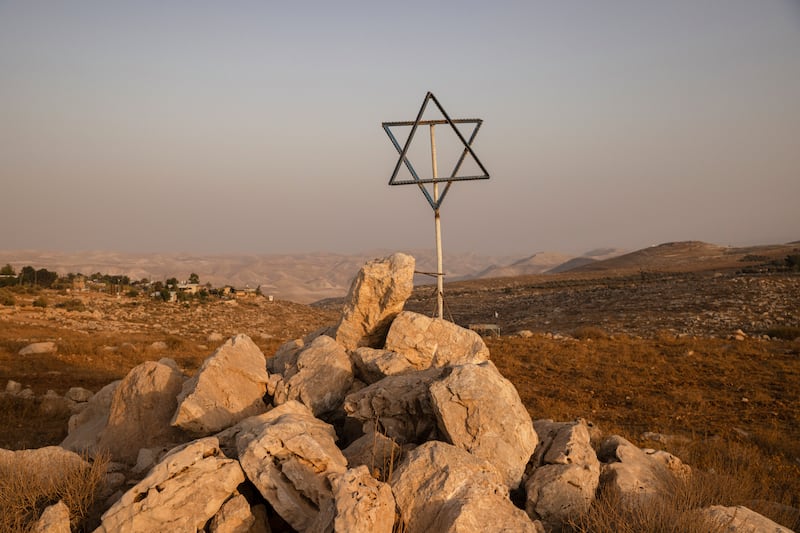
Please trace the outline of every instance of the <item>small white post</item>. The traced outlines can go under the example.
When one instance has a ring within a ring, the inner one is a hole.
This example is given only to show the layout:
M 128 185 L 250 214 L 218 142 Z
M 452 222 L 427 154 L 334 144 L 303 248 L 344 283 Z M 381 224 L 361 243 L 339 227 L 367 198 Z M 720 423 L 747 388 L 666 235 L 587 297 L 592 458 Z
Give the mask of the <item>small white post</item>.
M 440 214 L 438 206 L 434 211 L 436 242 L 437 266 L 437 295 L 438 317 L 444 319 L 443 306 L 443 267 Z M 431 155 L 432 159 L 432 175 L 434 180 L 438 179 L 435 136 L 435 124 L 430 124 Z M 433 186 L 433 197 L 434 203 L 437 203 L 439 198 L 439 191 L 438 182 L 434 181 Z

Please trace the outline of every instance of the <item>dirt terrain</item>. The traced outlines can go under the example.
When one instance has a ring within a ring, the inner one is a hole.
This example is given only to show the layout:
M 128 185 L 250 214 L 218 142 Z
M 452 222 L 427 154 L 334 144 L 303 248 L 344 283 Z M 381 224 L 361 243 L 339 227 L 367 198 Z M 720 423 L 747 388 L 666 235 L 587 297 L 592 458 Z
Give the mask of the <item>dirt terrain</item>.
M 724 337 L 740 329 L 750 335 L 762 335 L 771 329 L 782 326 L 799 327 L 800 323 L 800 283 L 796 274 L 749 275 L 728 270 L 713 272 L 648 273 L 615 276 L 601 275 L 571 276 L 567 274 L 497 279 L 490 283 L 463 282 L 445 286 L 445 315 L 461 325 L 488 323 L 498 325 L 503 333 L 514 333 L 523 330 L 568 334 L 581 326 L 599 326 L 608 332 L 647 337 L 660 333 L 679 335 Z M 406 308 L 429 313 L 435 307 L 435 294 L 432 287 L 418 288 Z

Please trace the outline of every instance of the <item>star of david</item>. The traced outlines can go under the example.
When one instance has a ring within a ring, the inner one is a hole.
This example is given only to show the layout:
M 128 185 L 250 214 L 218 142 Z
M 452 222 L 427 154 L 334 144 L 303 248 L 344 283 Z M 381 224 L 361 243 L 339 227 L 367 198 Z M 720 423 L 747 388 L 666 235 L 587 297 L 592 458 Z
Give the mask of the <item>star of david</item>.
M 400 155 L 388 184 L 390 185 L 404 185 L 417 184 L 433 210 L 438 211 L 452 183 L 458 181 L 489 179 L 490 176 L 471 146 L 483 121 L 479 119 L 451 119 L 433 94 L 428 92 L 414 121 L 387 122 L 381 123 L 393 145 Z M 407 155 L 416 130 L 421 125 L 435 125 L 438 124 L 448 124 L 464 147 L 462 152 L 453 170 L 449 176 L 430 179 L 422 179 L 417 173 Z M 458 173 L 468 154 L 483 174 L 467 176 L 457 176 Z M 428 104 L 431 99 L 445 120 L 421 120 Z M 390 128 L 399 126 L 412 126 L 405 143 L 401 146 Z M 426 188 L 426 184 L 440 182 L 447 183 L 439 196 L 436 200 Z M 455 124 L 475 124 L 467 140 Z M 412 179 L 401 180 L 397 177 L 403 164 L 411 174 Z

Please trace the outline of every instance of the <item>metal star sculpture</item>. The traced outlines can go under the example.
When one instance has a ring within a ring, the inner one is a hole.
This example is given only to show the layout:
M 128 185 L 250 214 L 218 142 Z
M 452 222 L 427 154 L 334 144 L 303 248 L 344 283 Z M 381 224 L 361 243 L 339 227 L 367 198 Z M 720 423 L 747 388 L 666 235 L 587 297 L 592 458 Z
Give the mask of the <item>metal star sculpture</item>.
M 434 211 L 438 211 L 452 183 L 456 181 L 481 180 L 490 178 L 489 174 L 483 165 L 471 146 L 482 124 L 482 119 L 451 119 L 432 92 L 427 92 L 415 121 L 383 122 L 382 126 L 399 154 L 399 158 L 389 181 L 389 185 L 404 185 L 415 184 L 419 186 L 428 202 Z M 434 175 L 432 179 L 422 179 L 417 173 L 407 155 L 412 141 L 417 130 L 420 125 L 427 125 L 432 127 L 438 124 L 448 124 L 463 145 L 463 151 L 450 175 L 445 177 L 439 177 Z M 468 176 L 457 176 L 458 172 L 469 154 L 483 174 Z M 421 120 L 428 103 L 431 99 L 442 114 L 445 120 Z M 397 126 L 411 126 L 411 131 L 402 147 L 390 129 Z M 447 183 L 438 198 L 431 195 L 425 185 L 431 183 L 436 184 L 443 182 Z M 462 134 L 455 124 L 475 124 L 468 140 Z M 413 179 L 399 180 L 398 174 L 403 164 L 409 171 Z

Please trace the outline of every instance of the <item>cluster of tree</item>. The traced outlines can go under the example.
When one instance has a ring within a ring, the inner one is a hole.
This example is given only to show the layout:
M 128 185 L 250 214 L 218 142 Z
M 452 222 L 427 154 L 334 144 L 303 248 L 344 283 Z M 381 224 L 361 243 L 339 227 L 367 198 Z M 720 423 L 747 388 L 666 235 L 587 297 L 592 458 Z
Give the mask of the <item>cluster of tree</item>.
M 84 276 L 80 273 L 69 273 L 65 276 L 61 277 L 55 272 L 42 268 L 38 270 L 31 266 L 24 266 L 18 274 L 11 264 L 7 264 L 0 269 L 0 286 L 29 285 L 44 288 L 68 288 L 72 286 L 76 279 L 81 278 L 93 283 L 113 287 L 126 288 L 135 287 L 144 288 L 156 284 L 160 285 L 157 290 L 164 286 L 174 290 L 178 288 L 179 282 L 174 276 L 163 282 L 151 282 L 146 278 L 136 281 L 132 281 L 129 276 L 104 274 L 99 272 Z M 190 273 L 188 283 L 199 284 L 199 276 L 195 273 Z
M 10 264 L 7 264 L 0 269 L 0 286 L 29 285 L 45 288 L 51 288 L 59 279 L 58 273 L 42 268 L 38 270 L 28 265 L 22 268 L 18 275 Z
M 212 297 L 221 297 L 228 293 L 220 289 L 214 289 L 210 283 L 200 286 L 200 279 L 197 273 L 191 273 L 186 283 L 193 285 L 195 290 L 184 290 L 183 284 L 175 277 L 171 277 L 163 281 L 152 281 L 146 278 L 139 280 L 131 280 L 127 275 L 111 275 L 98 272 L 85 276 L 80 273 L 70 273 L 65 276 L 61 277 L 56 273 L 43 268 L 37 270 L 30 266 L 23 267 L 18 275 L 15 269 L 8 263 L 0 269 L 0 287 L 27 286 L 42 288 L 59 289 L 73 288 L 76 280 L 83 279 L 91 285 L 102 288 L 116 294 L 124 294 L 130 297 L 136 297 L 143 293 L 160 298 L 166 301 L 187 301 L 195 299 L 205 301 Z M 261 296 L 260 288 L 255 292 Z

